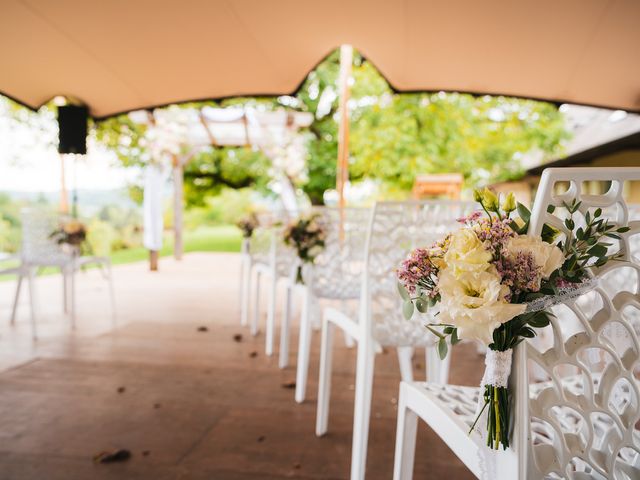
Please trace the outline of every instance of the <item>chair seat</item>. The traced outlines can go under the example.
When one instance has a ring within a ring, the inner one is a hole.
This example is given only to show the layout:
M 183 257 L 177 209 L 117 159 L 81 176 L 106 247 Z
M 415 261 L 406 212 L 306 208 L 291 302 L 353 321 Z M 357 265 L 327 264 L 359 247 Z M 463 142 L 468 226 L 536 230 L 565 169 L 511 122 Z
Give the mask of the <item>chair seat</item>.
M 425 408 L 429 408 L 434 416 L 447 418 L 457 425 L 459 430 L 463 430 L 467 438 L 466 442 L 457 441 L 456 449 L 450 443 L 449 445 L 474 472 L 475 460 L 468 464 L 460 454 L 466 454 L 480 445 L 478 435 L 468 433 L 476 418 L 476 410 L 481 392 L 479 387 L 445 385 L 423 382 L 410 383 L 415 398 L 416 393 L 424 398 Z M 553 451 L 554 431 L 550 424 L 531 415 L 531 434 L 532 444 L 539 460 L 544 464 L 543 470 L 551 471 L 554 457 Z M 615 435 L 615 428 L 611 419 L 605 415 L 593 418 L 594 436 L 591 449 L 597 449 L 606 455 L 608 444 L 607 440 L 611 435 Z M 629 474 L 631 478 L 640 478 L 640 455 L 629 448 L 618 454 L 618 465 Z M 583 420 L 581 415 L 569 409 L 558 407 L 552 407 L 558 409 L 556 417 L 564 430 L 577 431 L 581 428 Z M 564 390 L 576 394 L 582 392 L 583 375 L 571 375 L 562 380 Z M 530 393 L 533 399 L 554 386 L 553 382 L 549 381 L 530 385 Z M 589 478 L 603 478 L 594 471 L 588 463 L 583 462 L 575 467 L 590 474 Z M 635 445 L 640 445 L 640 432 L 636 428 L 632 433 Z M 424 415 L 409 405 L 409 407 L 424 419 Z M 593 383 L 597 385 L 599 380 L 596 376 Z M 624 391 L 620 393 L 622 397 L 629 393 Z

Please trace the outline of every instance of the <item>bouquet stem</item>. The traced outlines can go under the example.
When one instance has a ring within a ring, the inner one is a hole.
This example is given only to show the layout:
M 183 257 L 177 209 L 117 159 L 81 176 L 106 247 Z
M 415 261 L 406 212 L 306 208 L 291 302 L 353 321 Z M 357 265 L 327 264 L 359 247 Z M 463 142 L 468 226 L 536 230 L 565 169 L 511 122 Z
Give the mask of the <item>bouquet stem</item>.
M 510 395 L 507 383 L 511 365 L 511 349 L 505 352 L 488 350 L 485 362 L 486 368 L 481 387 L 483 391 L 483 396 L 479 403 L 478 414 L 470 430 L 473 431 L 478 423 L 486 415 L 486 444 L 490 448 L 498 451 L 501 446 L 504 451 L 509 447 L 510 419 L 509 403 Z M 485 438 L 485 432 L 480 432 L 482 437 Z
M 303 285 L 304 285 L 304 280 L 302 274 L 302 265 L 298 265 L 296 275 L 296 283 Z

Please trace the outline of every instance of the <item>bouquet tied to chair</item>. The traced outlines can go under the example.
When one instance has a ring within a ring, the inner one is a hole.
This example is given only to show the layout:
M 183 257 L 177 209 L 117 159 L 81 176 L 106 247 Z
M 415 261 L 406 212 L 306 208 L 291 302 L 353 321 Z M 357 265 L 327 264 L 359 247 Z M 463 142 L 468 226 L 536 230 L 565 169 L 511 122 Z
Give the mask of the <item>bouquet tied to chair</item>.
M 510 193 L 503 200 L 491 190 L 475 191 L 473 196 L 483 209 L 458 220 L 462 227 L 429 247 L 414 249 L 397 271 L 399 292 L 403 299 L 404 318 L 410 319 L 416 310 L 434 320 L 425 326 L 438 338 L 437 350 L 442 359 L 447 355 L 448 343 L 454 345 L 463 339 L 480 341 L 488 347 L 476 420 L 470 431 L 477 430 L 491 449 L 508 448 L 510 431 L 510 394 L 508 385 L 513 348 L 525 339 L 534 337 L 537 330 L 550 324 L 552 306 L 583 293 L 595 284 L 590 267 L 600 267 L 610 260 L 619 258 L 619 253 L 610 254 L 611 240 L 628 231 L 628 227 L 617 227 L 604 218 L 600 208 L 591 211 L 581 208 L 581 202 L 564 203 L 560 208 L 565 209 L 564 234 L 548 224 L 544 225 L 540 236 L 527 236 L 531 212 Z M 546 211 L 552 213 L 556 207 L 550 205 Z
M 289 246 L 295 249 L 300 262 L 297 267 L 295 279 L 297 283 L 303 284 L 302 267 L 304 263 L 311 264 L 315 261 L 316 257 L 324 250 L 326 237 L 325 229 L 320 220 L 318 215 L 311 215 L 302 217 L 291 223 L 285 228 L 284 235 L 284 243 Z
M 61 222 L 58 227 L 50 234 L 50 238 L 60 245 L 63 246 L 68 246 L 74 249 L 78 249 L 85 242 L 87 235 L 87 230 L 84 224 L 75 218 L 73 219 L 68 219 Z
M 242 235 L 244 239 L 248 239 L 252 237 L 254 230 L 259 226 L 258 216 L 253 212 L 239 220 L 236 225 L 241 231 Z

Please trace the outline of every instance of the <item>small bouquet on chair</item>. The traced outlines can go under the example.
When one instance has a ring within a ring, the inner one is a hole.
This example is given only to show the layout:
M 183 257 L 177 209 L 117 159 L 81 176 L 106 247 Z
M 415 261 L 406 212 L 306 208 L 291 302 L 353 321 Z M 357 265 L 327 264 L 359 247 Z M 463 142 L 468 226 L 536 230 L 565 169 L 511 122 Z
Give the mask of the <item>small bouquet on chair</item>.
M 397 271 L 399 292 L 403 299 L 403 314 L 410 319 L 416 310 L 438 321 L 425 325 L 439 339 L 437 347 L 441 359 L 447 355 L 448 343 L 454 345 L 463 339 L 480 341 L 488 347 L 476 421 L 470 431 L 477 430 L 491 449 L 509 448 L 510 420 L 508 378 L 510 374 L 513 348 L 525 339 L 536 336 L 536 330 L 548 326 L 552 316 L 550 308 L 593 287 L 594 281 L 589 268 L 599 267 L 620 255 L 609 255 L 610 244 L 607 240 L 620 238 L 620 234 L 628 232 L 628 227 L 617 228 L 603 217 L 601 209 L 582 211 L 580 202 L 564 203 L 560 208 L 566 209 L 563 232 L 545 223 L 540 237 L 527 236 L 530 213 L 522 204 L 516 204 L 514 195 L 509 193 L 501 203 L 500 196 L 487 189 L 473 192 L 482 209 L 458 220 L 462 227 L 431 246 L 414 250 Z M 553 213 L 555 206 L 549 206 L 548 211 Z
M 284 240 L 285 244 L 295 249 L 301 263 L 297 266 L 296 279 L 297 283 L 303 284 L 302 269 L 302 264 L 307 263 L 312 264 L 317 256 L 324 250 L 326 235 L 324 228 L 318 220 L 318 215 L 311 215 L 313 216 L 303 217 L 292 223 L 287 226 L 284 232 Z
M 75 219 L 70 219 L 62 222 L 59 227 L 50 234 L 50 237 L 60 245 L 72 247 L 74 249 L 78 249 L 86 239 L 87 234 L 87 230 L 84 224 Z
M 255 213 L 252 213 L 239 220 L 236 225 L 241 231 L 242 235 L 244 239 L 248 239 L 252 237 L 253 232 L 258 226 L 259 222 L 257 217 Z

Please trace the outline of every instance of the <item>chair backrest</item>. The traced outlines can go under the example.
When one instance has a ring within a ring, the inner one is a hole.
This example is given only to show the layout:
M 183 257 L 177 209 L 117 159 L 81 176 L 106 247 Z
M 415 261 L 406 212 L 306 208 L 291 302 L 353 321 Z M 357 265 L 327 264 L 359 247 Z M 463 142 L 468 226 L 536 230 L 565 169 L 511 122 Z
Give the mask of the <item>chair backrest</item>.
M 305 281 L 310 287 L 316 297 L 334 299 L 358 299 L 360 295 L 361 281 L 364 264 L 366 235 L 368 230 L 371 214 L 371 208 L 344 208 L 342 214 L 338 208 L 321 207 L 313 209 L 313 213 L 318 215 L 326 235 L 324 249 L 315 259 L 314 264 L 305 268 Z M 342 235 L 340 229 L 341 215 L 342 217 Z
M 631 239 L 640 232 L 640 221 L 629 221 L 629 210 L 623 198 L 623 184 L 629 180 L 640 180 L 640 168 L 568 168 L 545 170 L 536 197 L 529 234 L 539 235 L 545 222 L 567 233 L 562 220 L 567 215 L 562 202 L 581 201 L 580 216 L 602 207 L 604 216 L 619 226 L 629 225 L 632 229 L 619 240 L 613 240 L 611 249 L 622 253 L 622 260 L 610 262 L 593 273 L 602 279 L 600 285 L 578 298 L 554 309 L 557 316 L 548 327 L 547 342 L 523 342 L 517 349 L 511 380 L 515 388 L 514 429 L 513 445 L 517 454 L 519 478 L 608 478 L 625 479 L 640 478 L 640 392 L 637 381 L 640 373 L 640 345 L 630 319 L 636 318 L 640 304 L 640 266 L 630 249 Z M 587 185 L 604 181 L 609 190 L 600 195 L 588 195 Z M 624 284 L 617 283 L 616 288 L 608 288 L 608 278 L 617 278 L 622 271 L 626 271 Z M 535 371 L 545 373 L 548 380 L 530 384 L 530 372 Z M 546 212 L 549 204 L 557 206 L 553 213 Z
M 410 322 L 402 316 L 401 300 L 397 290 L 396 270 L 413 248 L 420 247 L 427 247 L 458 227 L 456 220 L 472 212 L 478 205 L 472 202 L 444 200 L 426 200 L 424 201 L 378 202 L 373 209 L 367 235 L 360 318 L 364 323 L 363 328 L 368 329 L 376 340 L 384 345 L 420 345 L 432 342 L 432 337 L 426 330 L 416 315 Z
M 23 262 L 36 265 L 58 264 L 64 261 L 70 255 L 65 254 L 55 240 L 50 235 L 60 226 L 61 216 L 54 212 L 42 209 L 34 208 L 26 208 L 21 211 L 22 235 L 22 240 L 21 257 Z

